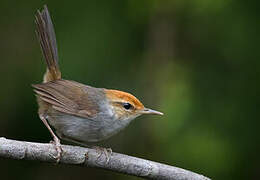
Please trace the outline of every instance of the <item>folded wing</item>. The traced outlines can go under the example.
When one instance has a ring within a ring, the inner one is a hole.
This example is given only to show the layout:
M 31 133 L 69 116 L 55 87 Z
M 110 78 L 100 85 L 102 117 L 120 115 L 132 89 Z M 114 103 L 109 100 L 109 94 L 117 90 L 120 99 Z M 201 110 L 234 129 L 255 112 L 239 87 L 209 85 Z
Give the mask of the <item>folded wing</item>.
M 84 85 L 73 81 L 65 80 L 55 80 L 57 81 L 52 81 L 45 83 L 32 85 L 37 96 L 39 98 L 43 101 L 51 105 L 56 110 L 65 113 L 90 119 L 94 118 L 97 114 L 99 110 L 99 107 L 97 103 L 91 96 L 91 92 L 88 93 L 88 91 L 94 91 L 90 88 L 92 87 L 87 87 Z

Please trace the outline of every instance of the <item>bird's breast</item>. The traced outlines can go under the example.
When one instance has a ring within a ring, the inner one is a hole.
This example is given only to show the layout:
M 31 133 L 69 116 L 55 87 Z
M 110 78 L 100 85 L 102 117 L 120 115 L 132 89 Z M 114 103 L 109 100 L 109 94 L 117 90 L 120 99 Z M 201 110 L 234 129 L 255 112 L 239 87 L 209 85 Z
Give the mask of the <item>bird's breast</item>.
M 127 126 L 130 122 L 130 120 L 120 120 L 116 119 L 112 112 L 104 112 L 98 113 L 97 116 L 92 119 L 89 119 L 57 112 L 56 111 L 55 115 L 49 115 L 47 119 L 48 119 L 49 123 L 54 127 L 57 132 L 58 135 L 61 135 L 60 138 L 66 138 L 67 140 L 71 139 L 74 141 L 82 142 L 86 143 L 91 142 L 98 142 L 106 139 L 114 135 Z

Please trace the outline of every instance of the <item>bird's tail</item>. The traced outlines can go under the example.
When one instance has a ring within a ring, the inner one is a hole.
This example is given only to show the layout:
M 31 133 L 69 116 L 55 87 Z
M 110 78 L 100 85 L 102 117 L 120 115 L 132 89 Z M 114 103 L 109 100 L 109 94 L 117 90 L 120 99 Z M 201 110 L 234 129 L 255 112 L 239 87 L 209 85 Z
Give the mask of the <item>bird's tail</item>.
M 44 78 L 43 82 L 46 82 L 61 79 L 61 73 L 59 69 L 58 60 L 58 54 L 57 47 L 56 38 L 53 25 L 51 19 L 48 9 L 46 5 L 44 5 L 44 7 L 42 11 L 37 11 L 35 18 L 36 28 L 36 32 L 38 39 L 40 43 L 41 49 L 47 65 L 47 69 Z

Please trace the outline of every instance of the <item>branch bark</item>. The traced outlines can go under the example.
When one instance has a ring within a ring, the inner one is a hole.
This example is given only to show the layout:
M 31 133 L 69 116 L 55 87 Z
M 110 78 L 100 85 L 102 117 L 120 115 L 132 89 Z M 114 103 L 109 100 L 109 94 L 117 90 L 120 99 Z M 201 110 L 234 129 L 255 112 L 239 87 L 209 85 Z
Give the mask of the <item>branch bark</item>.
M 77 146 L 63 145 L 62 146 L 63 151 L 61 159 L 59 163 L 65 164 L 86 166 L 90 167 L 101 168 L 117 172 L 131 175 L 151 179 L 174 180 L 210 180 L 210 179 L 202 175 L 197 174 L 193 172 L 179 168 L 155 162 L 147 160 L 113 152 L 111 156 L 109 161 L 107 163 L 107 158 L 104 153 L 102 154 L 94 149 L 86 148 Z M 13 140 L 7 139 L 2 137 L 0 140 L 0 157 L 9 158 L 20 160 L 32 160 L 53 163 L 57 162 L 55 159 L 56 151 L 52 144 L 42 143 L 36 143 Z

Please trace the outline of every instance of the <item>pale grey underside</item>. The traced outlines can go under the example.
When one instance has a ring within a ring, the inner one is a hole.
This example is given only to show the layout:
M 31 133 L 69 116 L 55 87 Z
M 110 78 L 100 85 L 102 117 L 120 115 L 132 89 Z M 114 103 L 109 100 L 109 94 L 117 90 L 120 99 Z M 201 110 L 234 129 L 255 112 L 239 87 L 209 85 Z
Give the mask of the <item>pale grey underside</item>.
M 124 128 L 136 117 L 132 117 L 128 119 L 121 120 L 116 118 L 108 113 L 100 113 L 97 117 L 92 119 L 88 119 L 71 115 L 66 114 L 54 111 L 51 116 L 47 116 L 47 119 L 51 126 L 55 128 L 58 136 L 62 139 L 70 140 L 75 142 L 82 143 L 98 142 L 106 139 L 114 135 Z M 104 120 L 100 120 L 100 118 L 103 119 Z

